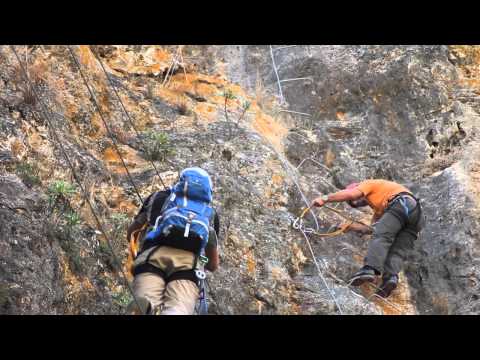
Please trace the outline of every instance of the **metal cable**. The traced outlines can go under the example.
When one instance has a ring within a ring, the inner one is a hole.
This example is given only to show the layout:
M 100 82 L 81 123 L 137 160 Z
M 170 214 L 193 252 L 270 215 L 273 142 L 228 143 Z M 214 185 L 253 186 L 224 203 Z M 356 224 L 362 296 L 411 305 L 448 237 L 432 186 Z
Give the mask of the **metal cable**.
M 48 108 L 38 94 L 34 85 L 27 76 L 26 70 L 23 65 L 18 54 L 13 45 L 10 45 L 11 50 L 15 55 L 19 63 L 22 73 L 27 84 L 38 101 L 41 105 L 43 110 L 43 114 L 52 132 L 51 132 L 55 140 L 62 152 L 75 180 L 81 189 L 84 199 L 88 204 L 101 233 L 105 238 L 114 259 L 118 266 L 129 291 L 138 307 L 141 308 L 137 299 L 127 279 L 121 263 L 116 255 L 110 240 L 99 219 L 84 187 L 80 180 L 70 159 L 62 143 L 59 138 L 52 121 L 48 114 Z
M 273 65 L 273 67 L 277 82 L 279 90 L 279 92 L 281 103 L 282 104 L 285 102 L 279 77 L 276 65 L 273 52 L 273 49 L 271 45 L 269 45 L 270 47 L 270 52 Z
M 136 134 L 139 139 L 142 139 L 139 132 L 134 124 L 134 122 L 129 113 L 126 109 L 121 99 L 114 83 L 111 79 L 106 70 L 100 58 L 96 52 L 92 50 L 92 52 L 100 64 L 102 69 L 105 74 L 110 86 L 115 94 L 127 118 L 130 125 Z M 165 191 L 167 188 L 157 168 L 152 160 L 149 161 L 156 173 Z M 146 148 L 145 143 L 143 143 L 143 147 Z
M 128 177 L 140 201 L 143 206 L 143 199 L 139 191 L 134 182 L 118 147 L 115 139 L 109 128 L 101 110 L 95 98 L 95 96 L 88 83 L 88 82 L 74 53 L 70 46 L 67 47 L 73 59 L 76 66 L 79 71 L 84 83 L 87 88 L 91 98 L 91 100 L 94 104 L 97 110 L 105 127 L 115 149 L 121 160 L 122 164 L 126 171 Z

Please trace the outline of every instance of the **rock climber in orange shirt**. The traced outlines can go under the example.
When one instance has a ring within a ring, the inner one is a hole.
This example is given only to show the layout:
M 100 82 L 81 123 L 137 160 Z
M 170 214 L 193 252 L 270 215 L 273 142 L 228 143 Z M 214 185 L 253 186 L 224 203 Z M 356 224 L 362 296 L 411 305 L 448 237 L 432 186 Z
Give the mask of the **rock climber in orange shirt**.
M 398 285 L 398 273 L 402 271 L 406 256 L 413 247 L 415 241 L 424 224 L 424 220 L 418 199 L 414 197 L 410 190 L 403 186 L 394 182 L 380 179 L 374 179 L 356 183 L 350 184 L 346 189 L 335 193 L 318 197 L 312 202 L 312 206 L 320 207 L 329 202 L 347 202 L 353 207 L 369 206 L 375 211 L 372 222 L 373 236 L 369 244 L 367 255 L 364 260 L 364 266 L 352 276 L 351 282 L 352 286 L 358 286 L 366 282 L 373 282 L 378 275 L 382 275 L 382 282 L 376 294 L 387 298 Z M 358 226 L 355 230 L 362 231 Z

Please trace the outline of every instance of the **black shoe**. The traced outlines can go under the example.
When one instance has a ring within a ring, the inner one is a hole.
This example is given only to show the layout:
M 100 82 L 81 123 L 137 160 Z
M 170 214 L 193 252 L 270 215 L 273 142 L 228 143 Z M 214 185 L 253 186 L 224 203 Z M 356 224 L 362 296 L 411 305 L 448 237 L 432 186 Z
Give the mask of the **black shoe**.
M 137 301 L 133 300 L 127 307 L 126 312 L 127 315 L 143 315 L 150 314 L 151 310 L 151 304 L 148 299 L 147 299 L 143 297 L 137 297 Z
M 387 275 L 389 276 L 384 276 L 383 279 L 382 283 L 380 287 L 377 291 L 376 294 L 384 298 L 385 298 L 389 297 L 393 290 L 395 290 L 398 284 L 398 276 L 396 275 Z
M 375 281 L 376 273 L 374 269 L 370 267 L 366 266 L 364 266 L 364 267 L 354 274 L 350 280 L 350 284 L 353 286 L 359 286 L 364 283 L 367 282 L 373 282 Z

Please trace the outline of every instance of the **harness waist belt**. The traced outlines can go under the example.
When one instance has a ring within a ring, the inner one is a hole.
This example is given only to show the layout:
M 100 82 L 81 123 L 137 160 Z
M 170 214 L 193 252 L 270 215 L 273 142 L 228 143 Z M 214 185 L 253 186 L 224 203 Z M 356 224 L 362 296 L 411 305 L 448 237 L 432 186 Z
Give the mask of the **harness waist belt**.
M 194 270 L 184 270 L 175 272 L 168 277 L 166 275 L 164 271 L 157 267 L 149 263 L 145 263 L 140 265 L 136 266 L 133 272 L 134 276 L 144 273 L 148 272 L 153 273 L 161 277 L 167 284 L 172 281 L 177 280 L 189 280 L 194 282 L 199 287 L 199 282 Z

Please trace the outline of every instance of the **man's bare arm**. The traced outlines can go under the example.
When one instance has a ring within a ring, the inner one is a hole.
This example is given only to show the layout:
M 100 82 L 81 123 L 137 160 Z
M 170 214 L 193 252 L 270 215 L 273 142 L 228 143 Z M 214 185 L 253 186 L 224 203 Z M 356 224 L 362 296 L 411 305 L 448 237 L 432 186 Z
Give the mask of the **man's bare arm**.
M 209 260 L 207 264 L 205 266 L 206 269 L 212 272 L 216 271 L 218 269 L 219 265 L 219 256 L 217 247 L 209 244 L 205 249 L 205 254 L 208 258 Z
M 328 200 L 324 200 L 320 197 L 316 198 L 312 203 L 313 207 L 314 206 L 320 207 L 329 202 L 336 202 L 351 201 L 361 199 L 364 195 L 360 190 L 356 189 L 347 189 L 349 190 L 344 190 L 331 194 L 328 195 Z

